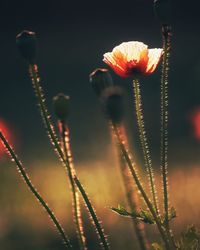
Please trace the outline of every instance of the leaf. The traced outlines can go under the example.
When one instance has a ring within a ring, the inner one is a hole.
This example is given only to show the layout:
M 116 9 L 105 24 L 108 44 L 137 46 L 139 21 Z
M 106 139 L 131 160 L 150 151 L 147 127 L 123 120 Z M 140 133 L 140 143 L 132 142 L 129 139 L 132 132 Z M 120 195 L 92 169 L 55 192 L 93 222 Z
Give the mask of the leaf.
M 127 217 L 140 220 L 144 222 L 145 223 L 150 224 L 154 224 L 155 222 L 153 218 L 153 217 L 149 211 L 141 210 L 140 212 L 134 211 L 128 212 L 123 206 L 119 205 L 118 206 L 117 208 L 112 207 L 111 210 L 113 211 L 121 216 Z
M 148 224 L 154 224 L 155 222 L 155 221 L 152 215 L 149 211 L 141 210 L 140 214 L 143 221 Z
M 157 243 L 153 243 L 151 246 L 150 250 L 164 250 L 164 249 L 161 245 Z
M 118 206 L 117 208 L 112 207 L 111 210 L 118 214 L 122 216 L 128 217 L 132 217 L 132 214 L 127 211 L 123 206 L 119 205 Z

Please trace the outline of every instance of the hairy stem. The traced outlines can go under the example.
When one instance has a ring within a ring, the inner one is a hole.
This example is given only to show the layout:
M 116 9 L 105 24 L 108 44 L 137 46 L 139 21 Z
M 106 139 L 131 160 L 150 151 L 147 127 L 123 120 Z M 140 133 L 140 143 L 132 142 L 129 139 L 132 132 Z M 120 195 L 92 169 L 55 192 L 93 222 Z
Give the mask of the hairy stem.
M 42 89 L 40 85 L 40 80 L 38 70 L 38 68 L 36 64 L 30 64 L 29 66 L 29 70 L 30 76 L 32 81 L 36 96 L 38 100 L 40 111 L 48 134 L 53 146 L 59 157 L 59 158 L 64 165 L 67 170 L 70 168 L 69 163 L 70 162 L 66 161 L 64 155 L 60 146 L 58 140 L 54 131 L 55 131 L 50 119 L 50 117 L 46 107 L 45 102 L 44 96 L 42 92 Z M 82 188 L 84 192 L 84 196 L 83 198 L 87 197 L 87 195 L 83 188 L 82 186 Z M 81 192 L 82 197 L 83 196 L 83 192 Z M 88 205 L 86 202 L 86 206 Z M 104 249 L 109 249 L 107 248 L 106 248 Z M 94 223 L 96 226 L 95 222 Z
M 154 206 L 157 213 L 158 215 L 159 213 L 159 212 L 157 200 L 157 196 L 156 192 L 155 183 L 154 174 L 152 166 L 152 160 L 151 160 L 149 147 L 146 135 L 145 125 L 144 122 L 141 97 L 140 90 L 140 86 L 139 81 L 135 79 L 134 81 L 133 79 L 133 86 L 135 98 L 135 104 L 137 120 L 139 131 L 140 140 L 142 147 L 144 158 L 145 165 L 148 175 L 149 180 L 149 184 L 152 196 Z
M 163 198 L 164 202 L 165 218 L 165 222 L 166 228 L 170 229 L 169 228 L 169 207 L 168 186 L 168 82 L 169 60 L 170 54 L 171 40 L 171 36 L 169 32 L 168 27 L 163 27 L 163 49 L 164 51 L 162 64 L 161 85 L 161 135 L 160 156 L 160 160 L 162 177 L 163 185 Z
M 168 181 L 168 82 L 169 64 L 171 45 L 171 27 L 166 25 L 167 26 L 162 26 L 163 49 L 163 51 L 164 51 L 162 64 L 161 85 L 161 136 L 160 153 L 161 175 L 162 173 L 163 191 L 164 209 L 165 213 L 165 225 L 168 236 L 171 242 L 175 245 L 173 238 L 173 234 L 170 228 L 169 221 L 169 202 Z
M 36 97 L 38 101 L 40 112 L 41 110 L 41 115 L 46 128 L 47 132 L 52 144 L 53 145 L 56 152 L 60 158 L 64 165 L 66 165 L 66 163 L 64 155 L 62 150 L 59 144 L 59 141 L 56 135 L 55 130 L 51 122 L 49 113 L 45 104 L 44 94 L 42 93 L 42 89 L 40 85 L 40 79 L 38 71 L 38 66 L 35 64 L 30 64 L 29 67 L 29 72 L 35 92 Z
M 66 249 L 72 249 L 72 247 L 68 238 L 59 222 L 52 211 L 33 185 L 26 171 L 21 162 L 8 142 L 2 133 L 1 131 L 0 134 L 0 138 L 5 146 L 11 158 L 16 164 L 17 168 L 23 179 L 27 185 L 29 189 L 33 194 L 48 214 L 62 238 L 64 242 Z
M 149 210 L 154 218 L 156 224 L 160 233 L 164 243 L 167 250 L 171 250 L 174 248 L 170 248 L 170 246 L 165 230 L 162 226 L 160 219 L 157 214 L 155 210 L 144 189 L 138 176 L 137 172 L 135 168 L 135 164 L 136 163 L 132 162 L 131 156 L 129 154 L 128 150 L 127 150 L 119 131 L 117 127 L 113 124 L 113 129 L 117 140 L 121 151 L 127 163 L 133 178 L 135 182 L 137 187 L 141 194 Z
M 62 144 L 65 157 L 66 161 L 68 161 L 68 167 L 69 165 L 68 171 L 68 175 L 70 183 L 72 195 L 72 199 L 73 209 L 74 220 L 76 227 L 79 243 L 81 250 L 87 250 L 86 241 L 86 239 L 84 235 L 83 224 L 81 214 L 80 204 L 79 195 L 76 186 L 74 182 L 73 177 L 75 174 L 75 169 L 73 163 L 72 155 L 71 151 L 70 142 L 69 130 L 66 125 L 64 121 L 60 121 L 59 123 L 61 131 L 60 130 L 62 140 Z
M 129 206 L 132 211 L 138 211 L 139 207 L 138 202 L 137 192 L 136 191 L 131 183 L 131 178 L 129 168 L 122 154 L 119 146 L 117 142 L 118 155 L 119 153 L 120 169 L 121 175 L 123 179 L 123 182 L 126 194 L 127 201 Z M 139 244 L 141 250 L 145 250 L 148 249 L 148 246 L 143 223 L 136 219 L 132 219 L 133 224 L 135 231 Z M 119 129 L 121 134 L 123 134 L 123 140 L 127 145 L 127 138 L 124 126 L 122 124 L 118 127 Z M 113 132 L 112 126 L 110 124 L 111 130 L 111 135 L 115 136 Z M 111 124 L 111 122 L 108 123 Z
M 94 224 L 97 231 L 98 236 L 101 242 L 103 249 L 108 250 L 110 249 L 105 235 L 100 223 L 89 199 L 83 187 L 80 182 L 76 176 L 74 176 L 74 180 L 80 192 L 81 193 L 84 200 L 87 208 L 90 214 Z

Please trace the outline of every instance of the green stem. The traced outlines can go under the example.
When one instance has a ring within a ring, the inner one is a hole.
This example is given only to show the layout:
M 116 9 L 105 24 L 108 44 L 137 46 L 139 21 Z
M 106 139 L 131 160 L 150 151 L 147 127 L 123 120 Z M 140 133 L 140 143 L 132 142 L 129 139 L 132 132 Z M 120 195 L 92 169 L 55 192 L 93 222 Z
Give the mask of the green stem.
M 170 228 L 169 221 L 169 202 L 168 181 L 168 82 L 169 64 L 171 45 L 171 27 L 169 26 L 163 26 L 162 28 L 163 46 L 163 51 L 164 51 L 162 64 L 161 85 L 161 136 L 160 157 L 161 171 L 162 175 L 163 189 L 164 211 L 165 209 L 165 227 L 169 238 L 172 244 L 175 245 L 173 238 L 173 234 Z
M 66 161 L 68 162 L 67 165 L 69 166 L 68 171 L 68 175 L 70 183 L 72 195 L 72 197 L 74 220 L 76 227 L 78 237 L 79 241 L 80 248 L 83 250 L 87 250 L 86 241 L 86 237 L 85 239 L 83 228 L 83 224 L 81 214 L 80 204 L 79 195 L 77 191 L 77 189 L 74 182 L 73 177 L 75 174 L 75 169 L 73 165 L 72 155 L 71 153 L 70 142 L 69 131 L 64 121 L 60 121 L 61 125 L 61 135 L 62 139 L 63 149 L 65 156 Z
M 44 95 L 43 95 L 41 86 L 40 85 L 40 79 L 38 71 L 38 68 L 36 64 L 30 64 L 29 67 L 29 72 L 35 92 L 38 102 L 41 113 L 47 132 L 56 152 L 60 158 L 64 165 L 66 165 L 65 160 L 65 158 L 61 148 L 59 144 L 59 141 L 57 137 L 53 126 L 50 120 L 50 116 L 47 110 L 45 103 Z
M 157 213 L 159 216 L 159 211 L 157 202 L 157 198 L 155 184 L 154 174 L 152 166 L 152 160 L 151 160 L 149 147 L 146 135 L 146 133 L 144 121 L 142 108 L 142 104 L 140 90 L 140 85 L 138 80 L 136 79 L 134 80 L 133 81 L 133 86 L 135 98 L 135 102 L 137 121 L 139 130 L 139 134 L 143 152 L 145 162 L 145 166 L 147 171 L 149 180 L 149 184 L 152 196 L 154 206 Z
M 169 207 L 168 186 L 168 134 L 168 77 L 169 65 L 169 61 L 171 42 L 171 36 L 168 30 L 167 32 L 168 27 L 163 27 L 163 52 L 164 50 L 162 65 L 161 86 L 161 147 L 160 157 L 163 187 L 163 198 L 164 202 L 165 218 L 165 225 L 168 230 L 169 228 Z
M 22 164 L 18 158 L 14 151 L 2 133 L 0 131 L 0 138 L 8 151 L 9 154 L 12 160 L 16 163 L 18 170 L 22 177 L 25 182 L 30 190 L 39 202 L 41 205 L 46 211 L 50 217 L 57 229 L 63 240 L 65 244 L 66 249 L 72 249 L 72 247 L 70 243 L 68 238 L 59 222 L 52 211 L 47 204 L 40 195 L 37 191 L 36 189 L 31 182 L 31 181 Z
M 84 200 L 87 208 L 91 216 L 94 223 L 95 227 L 97 231 L 98 236 L 101 242 L 103 249 L 108 250 L 110 249 L 105 235 L 104 234 L 103 230 L 95 212 L 89 199 L 83 187 L 77 177 L 78 176 L 74 176 L 74 180 L 80 192 L 81 193 Z
M 59 158 L 66 168 L 67 169 L 71 168 L 70 167 L 68 161 L 66 161 L 64 155 L 60 146 L 58 140 L 54 131 L 54 128 L 51 122 L 49 113 L 48 112 L 45 103 L 44 96 L 42 92 L 42 89 L 40 85 L 40 80 L 38 70 L 38 68 L 36 64 L 30 64 L 29 66 L 29 70 L 30 76 L 32 80 L 33 86 L 34 87 L 36 96 L 38 100 L 39 106 L 44 123 L 47 130 L 47 132 L 54 148 L 59 157 Z M 86 192 L 84 192 L 84 197 L 83 198 L 86 196 L 87 198 Z M 83 196 L 83 193 L 81 193 L 82 194 Z M 94 223 L 96 226 L 95 222 Z
M 129 172 L 130 172 L 126 162 L 121 152 L 119 145 L 117 145 L 117 147 L 119 155 L 120 165 L 120 169 L 121 175 L 123 179 L 123 182 L 125 189 L 127 201 L 129 206 L 132 211 L 138 211 L 138 207 L 137 194 L 130 182 L 130 177 L 131 179 Z M 145 250 L 148 249 L 147 239 L 146 239 L 145 235 L 144 226 L 140 221 L 136 219 L 132 219 L 133 224 L 135 231 L 139 244 L 141 250 Z M 122 129 L 123 131 L 123 141 L 126 142 L 127 142 L 127 138 L 123 125 L 119 125 L 118 127 L 122 135 Z M 113 134 L 113 130 L 111 125 L 110 124 L 111 130 L 111 135 Z M 111 124 L 111 122 L 108 123 Z
M 133 178 L 145 202 L 151 213 L 154 218 L 156 224 L 160 233 L 167 250 L 171 250 L 169 242 L 164 229 L 162 226 L 160 219 L 157 215 L 157 214 L 154 208 L 145 191 L 137 174 L 137 172 L 135 168 L 135 163 L 133 163 L 130 156 L 128 151 L 125 146 L 123 140 L 122 140 L 119 132 L 117 127 L 113 124 L 113 129 L 121 151 L 127 163 Z

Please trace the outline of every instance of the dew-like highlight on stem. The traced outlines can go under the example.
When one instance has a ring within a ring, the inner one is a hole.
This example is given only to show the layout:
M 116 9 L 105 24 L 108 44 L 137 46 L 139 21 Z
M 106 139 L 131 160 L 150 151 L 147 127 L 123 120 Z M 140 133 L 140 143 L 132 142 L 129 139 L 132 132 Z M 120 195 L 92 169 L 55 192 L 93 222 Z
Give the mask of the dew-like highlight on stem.
M 91 221 L 93 224 L 95 228 L 95 230 L 99 238 L 101 247 L 105 250 L 109 250 L 110 248 L 107 238 L 107 237 L 104 232 L 104 230 L 102 227 L 101 223 L 98 218 L 90 200 L 82 185 L 77 177 L 78 176 L 74 176 L 74 180 L 80 192 L 90 215 Z
M 40 80 L 38 70 L 38 68 L 36 64 L 32 65 L 31 63 L 29 66 L 30 76 L 32 80 L 33 86 L 34 87 L 36 96 L 38 101 L 41 114 L 42 117 L 49 136 L 53 146 L 56 152 L 57 152 L 60 159 L 68 171 L 69 167 L 70 169 L 69 163 L 65 158 L 62 150 L 59 143 L 56 135 L 54 131 L 55 131 L 53 126 L 50 120 L 50 115 L 49 117 L 48 111 L 46 107 L 45 102 L 44 95 L 42 91 L 42 87 L 40 85 Z M 81 192 L 82 197 L 84 194 L 84 201 L 86 198 L 86 206 L 89 206 L 89 202 L 87 205 L 88 198 L 87 197 L 86 191 L 85 193 L 83 186 L 82 188 L 83 192 Z M 109 249 L 108 246 L 107 241 L 105 241 L 103 237 L 100 237 L 101 243 L 102 244 L 105 246 L 105 249 Z M 92 219 L 95 219 L 95 217 L 92 217 Z M 96 224 L 94 221 L 94 225 L 96 226 Z M 99 230 L 96 227 L 97 231 Z
M 167 250 L 171 250 L 170 248 L 170 244 L 165 230 L 162 225 L 161 221 L 156 212 L 152 203 L 148 197 L 147 193 L 146 192 L 143 187 L 142 183 L 139 177 L 137 172 L 136 165 L 132 160 L 127 148 L 126 147 L 122 138 L 120 132 L 116 126 L 114 125 L 116 124 L 112 124 L 113 130 L 115 135 L 121 151 L 127 163 L 133 178 L 139 191 L 145 202 L 154 219 L 158 229 L 160 233 L 164 243 Z
M 111 135 L 115 141 L 117 151 L 119 158 L 119 163 L 124 186 L 126 194 L 127 201 L 131 211 L 135 211 L 138 212 L 139 210 L 139 204 L 138 199 L 139 201 L 139 196 L 137 190 L 137 186 L 133 185 L 130 171 L 118 144 L 116 140 L 114 132 L 112 128 L 112 122 L 109 122 L 110 126 Z M 149 245 L 146 237 L 144 224 L 140 221 L 137 219 L 133 218 L 132 220 L 135 231 L 139 244 L 141 250 L 144 250 L 149 249 Z M 125 129 L 123 125 L 124 124 L 121 124 L 117 126 L 119 131 L 120 131 L 121 137 L 123 137 L 124 144 L 127 145 L 127 138 Z
M 163 51 L 164 51 L 162 63 L 161 84 L 161 114 L 160 112 L 161 123 L 160 136 L 161 134 L 160 143 L 160 159 L 161 171 L 163 187 L 163 199 L 164 203 L 165 221 L 165 226 L 168 233 L 168 237 L 171 239 L 172 243 L 174 243 L 172 238 L 173 238 L 172 232 L 170 228 L 169 221 L 169 194 L 168 185 L 169 187 L 168 180 L 168 104 L 169 106 L 168 99 L 168 80 L 169 68 L 169 64 L 171 45 L 171 38 L 172 34 L 171 31 L 171 27 L 167 25 L 162 25 Z
M 69 129 L 64 121 L 58 121 L 59 131 L 60 131 L 63 151 L 65 158 L 68 163 L 69 168 L 68 169 L 68 175 L 70 183 L 72 195 L 72 204 L 73 210 L 74 222 L 76 226 L 76 229 L 81 250 L 87 250 L 86 242 L 86 238 L 84 232 L 82 217 L 81 212 L 79 194 L 74 181 L 73 178 L 76 173 L 75 170 L 73 162 L 72 154 L 70 144 L 70 140 Z
M 139 80 L 135 79 L 133 81 L 133 85 L 135 100 L 135 105 L 137 120 L 139 131 L 140 140 L 142 148 L 144 159 L 146 169 L 148 176 L 149 182 L 149 186 L 151 191 L 153 203 L 157 214 L 159 215 L 158 201 L 157 197 L 157 193 L 155 185 L 154 172 L 152 166 L 152 160 L 150 155 L 150 151 L 147 139 L 144 121 L 144 117 L 142 108 L 142 104 L 140 90 L 140 85 Z
M 72 249 L 72 247 L 68 237 L 64 231 L 64 230 L 56 217 L 53 212 L 48 205 L 41 196 L 37 190 L 32 183 L 30 179 L 30 178 L 26 172 L 26 171 L 18 157 L 15 153 L 13 149 L 10 145 L 9 143 L 4 136 L 0 130 L 0 138 L 2 141 L 6 149 L 8 154 L 10 157 L 12 162 L 15 162 L 17 169 L 21 176 L 24 181 L 28 187 L 29 189 L 36 198 L 40 204 L 42 206 L 49 216 L 54 224 L 54 225 L 62 238 L 63 241 L 66 248 L 67 249 Z

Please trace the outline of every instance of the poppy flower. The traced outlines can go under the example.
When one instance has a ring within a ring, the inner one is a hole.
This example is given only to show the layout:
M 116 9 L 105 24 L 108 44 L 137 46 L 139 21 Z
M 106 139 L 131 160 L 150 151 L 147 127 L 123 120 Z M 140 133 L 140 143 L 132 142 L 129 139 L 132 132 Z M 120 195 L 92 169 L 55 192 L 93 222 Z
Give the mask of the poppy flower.
M 122 77 L 128 77 L 142 75 L 148 75 L 154 72 L 161 58 L 163 51 L 163 49 L 158 48 L 152 49 L 148 49 L 148 46 L 141 42 L 135 41 L 132 41 L 128 42 L 124 42 L 117 46 L 112 50 L 112 52 L 105 53 L 104 56 L 103 61 L 107 64 L 114 70 L 116 74 L 120 75 Z

